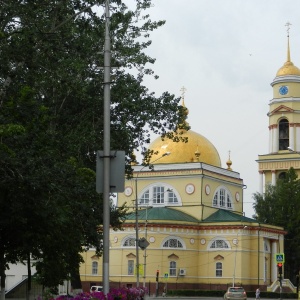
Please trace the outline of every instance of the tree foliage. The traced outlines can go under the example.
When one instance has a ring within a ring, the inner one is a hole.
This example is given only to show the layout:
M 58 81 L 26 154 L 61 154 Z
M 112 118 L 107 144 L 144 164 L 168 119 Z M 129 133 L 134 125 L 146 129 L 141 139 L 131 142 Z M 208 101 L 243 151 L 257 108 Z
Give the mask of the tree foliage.
M 105 23 L 104 0 L 77 0 L 55 1 L 23 0 L 1 1 L 0 18 L 0 235 L 0 266 L 1 286 L 4 291 L 4 273 L 8 263 L 26 260 L 30 255 L 37 259 L 38 278 L 45 285 L 54 286 L 70 274 L 75 274 L 82 259 L 80 253 L 90 246 L 95 246 L 100 255 L 102 234 L 98 227 L 102 222 L 102 196 L 95 193 L 95 151 L 103 147 L 103 60 Z M 142 84 L 145 75 L 155 76 L 149 65 L 156 61 L 145 53 L 145 49 L 151 44 L 150 33 L 165 23 L 161 21 L 152 21 L 145 12 L 151 5 L 151 0 L 134 0 L 134 8 L 128 8 L 125 1 L 111 0 L 111 12 L 110 27 L 112 46 L 111 125 L 111 148 L 126 150 L 127 174 L 130 174 L 130 163 L 134 160 L 133 151 L 147 152 L 146 147 L 150 140 L 150 132 L 175 137 L 176 124 L 182 124 L 183 108 L 178 106 L 178 99 L 166 92 L 157 97 Z M 112 206 L 112 226 L 119 229 L 126 211 L 124 207 L 117 209 Z
M 264 194 L 256 193 L 254 196 L 255 203 L 254 208 L 256 212 L 256 217 L 258 222 L 281 226 L 287 231 L 284 241 L 285 262 L 284 266 L 285 274 L 285 278 L 290 278 L 295 282 L 295 276 L 299 273 L 300 265 L 300 187 L 300 181 L 297 177 L 296 171 L 292 168 L 286 172 L 285 177 L 278 180 L 275 186 L 271 185 L 267 186 Z

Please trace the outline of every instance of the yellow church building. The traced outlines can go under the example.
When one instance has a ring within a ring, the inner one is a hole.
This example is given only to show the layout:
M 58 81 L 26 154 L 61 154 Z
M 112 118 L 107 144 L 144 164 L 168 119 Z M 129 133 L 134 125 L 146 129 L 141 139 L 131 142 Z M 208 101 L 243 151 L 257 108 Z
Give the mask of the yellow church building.
M 126 203 L 130 212 L 121 231 L 110 230 L 110 274 L 109 278 L 111 287 L 128 287 L 143 286 L 148 288 L 151 294 L 161 293 L 165 290 L 183 289 L 224 290 L 229 286 L 242 285 L 248 291 L 255 291 L 258 286 L 263 291 L 276 289 L 278 285 L 276 254 L 284 253 L 284 228 L 260 223 L 243 215 L 243 190 L 245 186 L 240 174 L 231 168 L 230 157 L 223 168 L 217 149 L 209 140 L 200 134 L 191 130 L 183 132 L 183 137 L 189 138 L 187 143 L 158 138 L 148 147 L 156 153 L 152 158 L 151 166 L 133 165 L 133 177 L 129 180 L 125 180 L 125 192 L 118 194 L 118 206 Z M 269 121 L 270 138 L 269 143 L 269 154 L 259 156 L 258 161 L 260 180 L 259 192 L 263 193 L 265 184 L 272 183 L 292 166 L 300 172 L 300 156 L 294 151 L 300 151 L 300 70 L 290 61 L 290 50 L 288 45 L 287 61 L 279 70 L 271 84 L 273 88 L 273 98 L 270 102 Z M 84 291 L 88 291 L 91 285 L 102 285 L 102 258 L 95 256 L 92 249 L 83 254 L 85 263 L 81 266 L 80 273 Z M 284 279 L 284 284 L 289 286 L 289 280 Z

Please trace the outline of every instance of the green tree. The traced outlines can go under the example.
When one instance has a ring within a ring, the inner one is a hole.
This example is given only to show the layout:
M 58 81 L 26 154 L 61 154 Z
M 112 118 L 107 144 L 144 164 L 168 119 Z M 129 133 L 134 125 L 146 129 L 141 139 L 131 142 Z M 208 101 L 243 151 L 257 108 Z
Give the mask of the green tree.
M 285 257 L 284 272 L 285 278 L 290 278 L 295 284 L 296 280 L 296 276 L 299 272 L 300 262 L 300 188 L 300 181 L 297 177 L 296 171 L 292 168 L 288 170 L 283 178 L 278 179 L 275 186 L 271 185 L 267 186 L 264 194 L 258 193 L 254 194 L 254 208 L 256 212 L 256 217 L 258 222 L 281 226 L 287 231 L 284 241 L 284 247 Z
M 0 18 L 0 206 L 0 270 L 2 292 L 4 288 L 4 274 L 9 262 L 27 260 L 30 255 L 37 259 L 38 278 L 46 286 L 55 286 L 70 274 L 75 276 L 82 258 L 80 253 L 90 246 L 95 246 L 100 255 L 102 234 L 98 227 L 102 222 L 102 197 L 95 192 L 95 151 L 103 147 L 103 58 L 105 23 L 103 4 L 104 0 L 72 0 L 60 1 L 18 0 L 13 1 L 1 1 Z M 182 107 L 178 107 L 178 99 L 166 92 L 157 97 L 142 84 L 145 75 L 155 76 L 149 67 L 155 60 L 143 52 L 152 43 L 148 35 L 165 23 L 152 21 L 145 12 L 151 5 L 151 0 L 136 0 L 134 9 L 127 8 L 126 1 L 111 0 L 111 17 L 112 63 L 111 110 L 111 148 L 126 150 L 126 173 L 130 176 L 130 163 L 135 159 L 132 153 L 136 150 L 148 155 L 146 148 L 151 132 L 179 139 L 174 132 L 177 124 L 184 124 Z M 112 226 L 119 229 L 126 211 L 124 207 L 117 209 L 112 206 Z

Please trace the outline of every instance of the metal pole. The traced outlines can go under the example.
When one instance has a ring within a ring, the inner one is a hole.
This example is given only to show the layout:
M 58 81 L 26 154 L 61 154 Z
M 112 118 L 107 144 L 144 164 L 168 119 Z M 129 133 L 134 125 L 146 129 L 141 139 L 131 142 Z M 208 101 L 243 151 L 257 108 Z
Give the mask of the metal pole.
M 233 288 L 235 285 L 235 280 L 236 268 L 236 264 L 237 250 L 238 238 L 238 234 L 237 232 L 236 246 L 235 244 L 236 247 L 235 251 L 234 266 L 233 282 Z
M 147 248 L 145 248 L 144 251 L 144 269 L 143 284 L 144 289 L 146 286 L 146 264 L 147 252 Z M 147 225 L 148 219 L 147 221 L 148 217 L 148 204 L 146 207 L 146 212 L 145 229 L 145 238 L 147 241 Z
M 135 206 L 135 219 L 136 243 L 136 280 L 136 287 L 139 287 L 139 243 L 138 245 L 139 239 L 139 234 L 138 229 L 139 231 L 138 222 L 138 191 L 137 186 L 138 172 L 135 182 L 135 193 L 136 197 Z M 141 171 L 143 169 L 142 167 Z
M 257 267 L 258 271 L 257 286 L 259 287 L 260 281 L 259 276 L 260 278 L 260 224 L 259 222 L 258 235 L 258 263 Z
M 103 289 L 105 296 L 109 291 L 109 242 L 110 220 L 110 162 L 110 85 L 111 55 L 111 51 L 109 25 L 110 21 L 109 10 L 109 0 L 106 0 L 105 9 L 106 22 L 105 23 L 105 32 L 104 55 L 104 124 L 103 157 L 104 155 L 103 162 Z
M 234 265 L 233 281 L 233 288 L 235 285 L 236 269 L 236 265 L 237 253 L 238 239 L 240 231 L 239 233 L 239 231 L 237 232 L 237 236 L 236 241 L 237 239 L 235 252 Z M 244 226 L 242 229 L 241 233 L 243 234 L 243 230 L 247 228 L 249 226 Z M 242 248 L 242 245 L 241 246 Z M 241 252 L 241 249 L 240 250 Z

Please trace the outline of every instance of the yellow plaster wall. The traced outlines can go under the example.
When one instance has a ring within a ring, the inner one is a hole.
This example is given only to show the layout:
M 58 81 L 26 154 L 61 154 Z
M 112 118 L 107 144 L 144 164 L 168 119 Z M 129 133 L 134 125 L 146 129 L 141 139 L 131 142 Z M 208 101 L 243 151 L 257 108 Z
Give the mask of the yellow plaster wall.
M 181 172 L 176 172 L 176 176 L 172 177 L 166 176 L 162 176 L 161 172 L 151 172 L 150 177 L 148 173 L 140 173 L 137 182 L 137 198 L 140 198 L 144 189 L 153 184 L 157 183 L 170 185 L 179 193 L 182 203 L 180 210 L 197 218 L 200 220 L 207 217 L 209 213 L 215 212 L 215 208 L 209 210 L 207 207 L 211 207 L 214 195 L 216 191 L 220 186 L 224 186 L 230 191 L 232 199 L 233 209 L 231 210 L 238 212 L 242 212 L 243 208 L 243 197 L 242 180 L 222 175 L 206 172 L 203 177 L 201 170 L 189 171 L 184 170 Z M 136 179 L 125 180 L 125 187 L 132 187 L 133 192 L 129 197 L 122 193 L 118 195 L 118 205 L 121 205 L 126 202 L 128 207 L 133 210 L 135 209 L 136 189 Z M 195 186 L 195 190 L 192 194 L 188 194 L 186 191 L 187 184 L 192 184 Z M 208 185 L 210 189 L 210 193 L 208 195 L 205 187 Z M 235 200 L 237 199 L 236 194 L 239 193 L 239 201 Z
M 273 87 L 273 97 L 276 98 L 285 98 L 279 92 L 279 88 L 284 85 L 288 86 L 289 90 L 288 94 L 284 96 L 287 97 L 300 97 L 300 87 L 299 83 L 291 82 L 287 82 L 289 83 L 276 83 Z
M 147 238 L 150 244 L 146 251 L 146 282 L 155 282 L 156 271 L 159 270 L 161 283 L 193 283 L 231 284 L 233 280 L 235 258 L 236 259 L 235 282 L 243 284 L 257 284 L 258 251 L 258 237 L 260 241 L 259 250 L 260 260 L 259 271 L 261 285 L 264 274 L 264 260 L 272 261 L 271 255 L 263 252 L 263 240 L 265 235 L 260 231 L 249 229 L 259 224 L 243 224 L 249 227 L 245 229 L 238 228 L 234 229 L 230 228 L 231 222 L 227 224 L 223 224 L 220 228 L 212 226 L 213 223 L 206 225 L 207 229 L 198 230 L 190 228 L 180 228 L 158 227 L 154 224 L 149 224 L 147 230 Z M 136 283 L 136 275 L 127 275 L 128 259 L 134 260 L 134 266 L 136 262 L 136 251 L 135 247 L 125 248 L 121 247 L 123 239 L 129 236 L 135 237 L 134 227 L 129 228 L 125 227 L 123 231 L 111 231 L 110 238 L 110 280 L 121 284 L 131 282 L 134 286 Z M 80 273 L 82 281 L 97 282 L 102 283 L 102 258 L 96 258 L 92 250 L 84 254 L 85 263 L 81 265 Z M 186 249 L 162 249 L 162 244 L 165 238 L 175 236 L 184 242 Z M 174 276 L 164 280 L 164 274 L 169 272 L 169 264 L 171 260 L 177 261 L 177 271 L 181 268 L 186 268 L 187 276 Z M 230 247 L 229 249 L 223 249 L 209 250 L 209 245 L 216 238 L 226 239 Z M 215 273 L 216 265 L 218 261 L 223 263 L 223 272 L 222 277 L 216 277 Z M 92 260 L 97 260 L 99 264 L 98 275 L 92 275 Z M 145 252 L 139 249 L 139 263 L 143 265 Z M 144 228 L 140 228 L 139 237 L 145 237 L 146 235 Z M 144 280 L 142 271 L 139 278 L 141 285 Z M 281 238 L 279 249 L 283 249 L 283 238 Z M 234 239 L 238 239 L 237 248 L 233 242 Z

